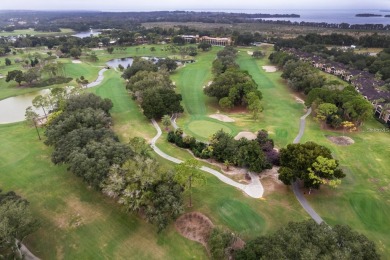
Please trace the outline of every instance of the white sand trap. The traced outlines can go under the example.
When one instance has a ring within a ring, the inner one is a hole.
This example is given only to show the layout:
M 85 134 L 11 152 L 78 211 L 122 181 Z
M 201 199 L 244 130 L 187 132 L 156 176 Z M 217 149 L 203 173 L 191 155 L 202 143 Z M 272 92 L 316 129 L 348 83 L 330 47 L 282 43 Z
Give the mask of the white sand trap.
M 72 63 L 77 64 L 83 63 L 79 60 L 72 60 Z
M 209 81 L 207 85 L 208 86 L 210 86 L 213 82 L 214 81 Z
M 265 71 L 269 73 L 276 72 L 277 71 L 277 67 L 275 66 L 262 66 L 262 67 Z
M 219 114 L 213 114 L 208 117 L 210 117 L 218 120 L 224 122 L 235 122 L 235 120 L 225 115 Z
M 297 103 L 304 104 L 305 103 L 304 100 L 303 100 L 300 98 L 295 96 L 295 99 Z
M 0 74 L 0 79 L 3 79 L 4 77 L 4 76 Z
M 247 51 L 248 55 L 253 55 L 253 52 L 249 51 Z
M 241 132 L 237 134 L 234 138 L 236 140 L 240 140 L 241 138 L 245 138 L 249 140 L 253 140 L 257 138 L 257 137 L 254 133 L 250 132 Z

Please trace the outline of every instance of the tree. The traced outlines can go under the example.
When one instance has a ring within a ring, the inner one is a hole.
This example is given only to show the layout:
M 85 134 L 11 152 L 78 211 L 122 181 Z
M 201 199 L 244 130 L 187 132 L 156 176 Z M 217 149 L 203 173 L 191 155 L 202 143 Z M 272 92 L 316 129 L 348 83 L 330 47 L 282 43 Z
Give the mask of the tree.
M 110 54 L 112 54 L 114 50 L 114 47 L 110 46 L 111 47 L 107 47 L 107 52 Z
M 88 60 L 91 62 L 97 62 L 99 59 L 95 52 L 93 52 L 89 55 L 88 56 Z
M 39 95 L 35 97 L 32 101 L 33 106 L 36 108 L 41 108 L 43 111 L 45 116 L 47 116 L 47 114 L 45 108 L 47 108 L 48 104 L 48 99 L 45 97 L 41 95 Z
M 102 186 L 105 194 L 118 199 L 119 203 L 123 204 L 128 211 L 144 212 L 147 220 L 152 223 L 156 224 L 158 228 L 158 232 L 162 231 L 169 223 L 173 219 L 177 218 L 183 211 L 182 188 L 173 178 L 173 176 L 170 172 L 166 172 L 153 158 L 137 155 L 133 158 L 124 163 L 122 167 L 115 165 L 112 166 L 108 177 Z
M 175 60 L 168 58 L 164 58 L 166 59 L 159 59 L 159 60 L 156 65 L 160 68 L 165 65 L 165 67 L 166 67 L 168 71 L 173 71 L 177 69 L 177 62 Z
M 220 229 L 221 228 L 213 228 L 213 229 L 207 241 L 208 248 L 209 248 L 212 259 L 217 259 L 215 260 L 224 259 L 230 259 L 229 256 L 229 249 L 234 241 L 235 238 L 233 234 L 229 231 Z
M 235 259 L 240 260 L 271 259 L 371 259 L 375 260 L 380 258 L 374 243 L 365 236 L 352 230 L 348 226 L 338 225 L 331 228 L 327 224 L 323 223 L 319 225 L 312 220 L 301 222 L 291 222 L 274 233 L 269 235 L 258 237 L 248 242 L 243 249 L 239 250 L 235 255 Z
M 12 80 L 16 81 L 19 85 L 20 86 L 22 81 L 24 81 L 24 79 L 23 72 L 20 70 L 13 70 L 8 72 L 6 78 L 6 82 L 8 82 Z
M 23 77 L 26 82 L 30 84 L 34 81 L 40 78 L 40 70 L 37 68 L 32 68 L 23 73 Z
M 177 165 L 175 168 L 176 169 L 175 180 L 180 184 L 186 189 L 188 190 L 190 194 L 190 198 L 189 207 L 192 207 L 192 186 L 195 185 L 201 185 L 205 183 L 206 181 L 204 173 L 199 170 L 200 168 L 200 163 L 198 160 L 194 159 L 189 159 Z
M 185 41 L 183 37 L 179 36 L 175 36 L 172 38 L 172 42 L 175 44 L 180 45 L 184 45 L 185 43 Z
M 319 121 L 323 122 L 330 116 L 336 113 L 337 113 L 338 109 L 336 105 L 329 103 L 323 103 L 319 105 L 315 111 L 316 113 L 316 119 Z
M 6 66 L 10 66 L 11 64 L 11 60 L 9 58 L 5 58 L 5 64 Z
M 39 222 L 34 218 L 27 201 L 21 198 L 13 192 L 3 193 L 0 189 L 0 227 L 1 225 L 0 234 L 0 257 L 6 259 L 21 259 L 22 255 L 19 249 L 19 246 L 28 235 L 36 231 L 39 226 Z
M 261 51 L 257 50 L 253 52 L 252 57 L 256 58 L 257 59 L 262 58 L 266 55 Z
M 366 120 L 372 116 L 372 106 L 368 101 L 361 97 L 356 97 L 351 100 L 343 104 L 344 114 L 347 119 L 348 120 L 353 122 L 358 126 L 360 126 L 362 122 Z
M 218 101 L 220 107 L 224 110 L 229 110 L 234 107 L 234 106 L 230 99 L 228 98 L 230 97 L 224 97 L 220 99 L 219 102 Z
M 73 58 L 78 59 L 81 55 L 82 53 L 80 49 L 75 47 L 70 50 L 70 54 Z
M 339 164 L 337 160 L 333 160 L 330 149 L 312 142 L 308 142 L 304 144 L 289 144 L 287 147 L 280 150 L 280 163 L 281 167 L 279 171 L 279 178 L 284 184 L 289 185 L 299 179 L 303 180 L 305 187 L 319 189 L 321 184 L 327 184 L 340 183 L 340 179 L 346 177 L 342 170 L 338 168 Z
M 142 71 L 149 71 L 157 72 L 158 68 L 153 62 L 147 60 L 141 59 L 135 59 L 130 67 L 125 70 L 122 75 L 123 78 L 125 79 L 129 79 L 137 73 L 137 72 Z
M 184 111 L 183 107 L 179 104 L 182 99 L 181 94 L 176 94 L 173 89 L 158 88 L 156 89 L 149 89 L 144 92 L 143 95 L 141 106 L 146 117 L 150 119 L 154 118 L 155 119 L 159 119 L 163 116 L 168 114 L 181 113 Z
M 166 132 L 167 131 L 169 130 L 169 126 L 171 125 L 171 117 L 168 115 L 164 115 L 162 118 L 162 123 L 165 127 Z
M 208 43 L 204 42 L 202 42 L 198 44 L 198 49 L 202 49 L 202 51 L 207 51 L 211 49 L 212 47 L 212 45 Z

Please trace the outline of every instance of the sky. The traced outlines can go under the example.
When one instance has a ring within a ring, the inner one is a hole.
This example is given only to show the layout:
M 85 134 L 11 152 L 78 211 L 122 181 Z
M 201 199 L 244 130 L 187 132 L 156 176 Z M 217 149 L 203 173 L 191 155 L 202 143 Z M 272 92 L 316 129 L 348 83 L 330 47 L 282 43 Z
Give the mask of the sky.
M 372 0 L 368 1 L 360 0 L 327 0 L 323 1 L 309 0 L 217 0 L 144 0 L 140 1 L 134 0 L 0 0 L 0 9 L 3 10 L 108 10 L 125 11 L 172 10 L 189 10 L 200 9 L 215 10 L 240 9 L 289 9 L 390 9 L 390 0 Z

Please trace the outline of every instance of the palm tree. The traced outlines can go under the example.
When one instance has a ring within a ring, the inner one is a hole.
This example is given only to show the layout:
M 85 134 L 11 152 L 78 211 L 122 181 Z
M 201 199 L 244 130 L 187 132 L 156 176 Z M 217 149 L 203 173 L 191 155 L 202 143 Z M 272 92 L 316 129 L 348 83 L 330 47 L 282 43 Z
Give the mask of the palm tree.
M 169 129 L 170 124 L 171 126 L 171 117 L 169 115 L 165 115 L 163 116 L 161 121 L 164 126 L 165 126 L 165 130 L 168 131 Z

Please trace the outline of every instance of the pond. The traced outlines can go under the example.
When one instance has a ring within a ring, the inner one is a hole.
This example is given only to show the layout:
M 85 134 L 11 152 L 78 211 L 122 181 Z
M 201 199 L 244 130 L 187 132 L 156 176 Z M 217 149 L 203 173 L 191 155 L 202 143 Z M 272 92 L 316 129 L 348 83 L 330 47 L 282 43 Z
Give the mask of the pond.
M 92 37 L 90 36 L 93 35 L 91 36 L 96 36 L 102 33 L 98 31 L 95 31 L 91 29 L 90 31 L 82 32 L 80 32 L 76 34 L 72 35 L 73 36 L 80 38 Z
M 121 65 L 125 68 L 132 65 L 133 61 L 133 58 L 129 58 L 131 57 L 127 58 L 123 58 L 115 59 L 111 60 L 106 63 L 107 65 L 113 68 L 118 68 L 119 65 Z
M 0 101 L 0 124 L 19 122 L 25 120 L 25 111 L 28 106 L 32 106 L 32 101 L 36 96 L 48 94 L 51 90 L 45 89 L 43 90 L 34 92 L 26 94 L 8 98 Z M 44 115 L 42 109 L 33 110 L 40 115 Z

